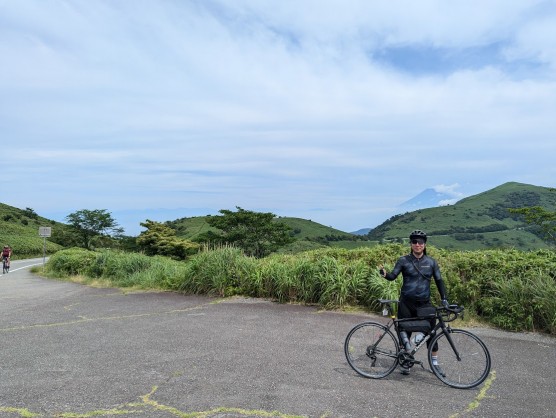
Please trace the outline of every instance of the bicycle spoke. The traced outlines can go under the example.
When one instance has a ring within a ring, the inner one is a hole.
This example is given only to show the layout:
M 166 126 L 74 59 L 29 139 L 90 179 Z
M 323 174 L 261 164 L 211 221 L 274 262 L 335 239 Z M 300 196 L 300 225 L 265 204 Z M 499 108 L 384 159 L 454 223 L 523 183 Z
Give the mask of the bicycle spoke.
M 432 345 L 429 353 L 429 360 L 432 370 L 439 379 L 450 386 L 458 388 L 471 388 L 476 386 L 483 382 L 487 377 L 491 367 L 491 359 L 488 350 L 482 341 L 475 335 L 467 331 L 463 330 L 454 329 L 448 334 L 451 339 L 456 350 L 459 355 L 459 360 L 449 341 L 447 334 L 442 333 L 434 340 L 438 345 L 438 354 L 439 362 L 442 372 L 432 366 Z
M 353 369 L 362 376 L 370 378 L 379 378 L 384 377 L 393 371 L 397 364 L 397 359 L 398 345 L 392 333 L 380 324 L 370 322 L 357 325 L 352 329 L 346 338 L 344 346 L 345 355 L 348 362 Z

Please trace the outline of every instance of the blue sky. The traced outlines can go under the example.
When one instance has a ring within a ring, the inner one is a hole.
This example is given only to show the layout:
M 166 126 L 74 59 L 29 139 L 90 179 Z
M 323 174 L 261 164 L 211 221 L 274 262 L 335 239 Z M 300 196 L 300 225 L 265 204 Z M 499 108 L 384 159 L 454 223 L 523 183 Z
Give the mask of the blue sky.
M 0 129 L 6 152 L 1 164 L 5 186 L 0 201 L 57 220 L 78 209 L 108 209 L 130 235 L 140 232 L 139 222 L 218 213 L 219 209 L 241 208 L 309 219 L 346 231 L 375 226 L 398 212 L 397 206 L 430 187 L 461 198 L 513 181 L 549 187 L 556 187 L 556 1 L 386 1 L 142 0 L 0 0 Z

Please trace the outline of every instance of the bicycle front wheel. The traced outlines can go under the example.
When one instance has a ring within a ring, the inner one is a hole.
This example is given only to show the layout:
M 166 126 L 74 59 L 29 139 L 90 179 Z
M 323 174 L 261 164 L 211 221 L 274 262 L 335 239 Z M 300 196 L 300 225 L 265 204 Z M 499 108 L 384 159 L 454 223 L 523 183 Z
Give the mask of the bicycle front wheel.
M 428 354 L 429 358 L 429 363 L 434 374 L 443 382 L 452 387 L 465 389 L 474 387 L 482 383 L 487 377 L 491 368 L 491 359 L 490 354 L 486 346 L 479 337 L 467 331 L 459 329 L 451 329 L 447 334 L 442 332 L 435 337 L 431 342 Z M 438 361 L 441 369 L 432 366 L 432 349 L 436 342 L 438 345 Z M 453 341 L 453 348 L 450 343 L 449 338 Z
M 397 354 L 399 350 L 399 346 L 397 340 L 389 329 L 381 324 L 370 322 L 366 322 L 355 326 L 347 335 L 344 345 L 344 350 L 346 358 L 350 366 L 359 374 L 365 377 L 378 379 L 386 376 L 392 372 L 396 367 L 398 361 Z

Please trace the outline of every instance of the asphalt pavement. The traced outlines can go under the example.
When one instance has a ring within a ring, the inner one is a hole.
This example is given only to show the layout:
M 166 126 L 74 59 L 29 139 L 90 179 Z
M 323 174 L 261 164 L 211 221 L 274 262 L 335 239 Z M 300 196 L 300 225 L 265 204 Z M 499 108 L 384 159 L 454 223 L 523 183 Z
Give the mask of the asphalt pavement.
M 482 328 L 471 329 L 487 343 L 493 360 L 492 373 L 481 386 L 467 391 L 446 386 L 427 370 L 414 368 L 408 377 L 396 371 L 384 379 L 373 380 L 360 377 L 348 366 L 343 353 L 344 338 L 354 325 L 365 320 L 382 318 L 371 315 L 326 311 L 310 306 L 277 304 L 271 301 L 238 297 L 226 299 L 184 295 L 168 292 L 133 292 L 109 288 L 97 288 L 42 278 L 31 273 L 29 264 L 42 264 L 42 259 L 13 262 L 11 273 L 0 276 L 0 417 L 227 417 L 521 417 L 556 417 L 556 339 L 533 333 L 511 333 Z

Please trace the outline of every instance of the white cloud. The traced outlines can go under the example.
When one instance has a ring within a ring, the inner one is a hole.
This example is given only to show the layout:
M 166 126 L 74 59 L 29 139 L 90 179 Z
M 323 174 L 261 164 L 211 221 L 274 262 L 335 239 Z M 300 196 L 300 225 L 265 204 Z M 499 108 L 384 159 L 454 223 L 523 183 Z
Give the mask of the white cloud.
M 456 197 L 461 197 L 464 195 L 463 194 L 455 189 L 460 189 L 460 185 L 457 183 L 453 183 L 455 184 L 447 185 L 437 185 L 433 187 L 434 190 L 439 193 L 450 195 Z
M 267 3 L 254 0 L 235 2 L 126 2 L 76 0 L 53 3 L 30 1 L 5 3 L 0 18 L 0 52 L 4 63 L 0 68 L 0 127 L 15 149 L 3 168 L 12 186 L 3 203 L 35 208 L 96 207 L 118 210 L 164 207 L 226 208 L 255 206 L 285 215 L 309 217 L 340 228 L 352 230 L 375 225 L 391 215 L 391 209 L 427 188 L 432 175 L 458 198 L 513 180 L 551 186 L 556 173 L 553 167 L 556 102 L 556 82 L 553 70 L 556 9 L 553 2 L 463 2 L 446 4 L 438 1 L 381 3 L 316 1 Z M 415 173 L 416 160 L 427 166 L 427 173 Z

